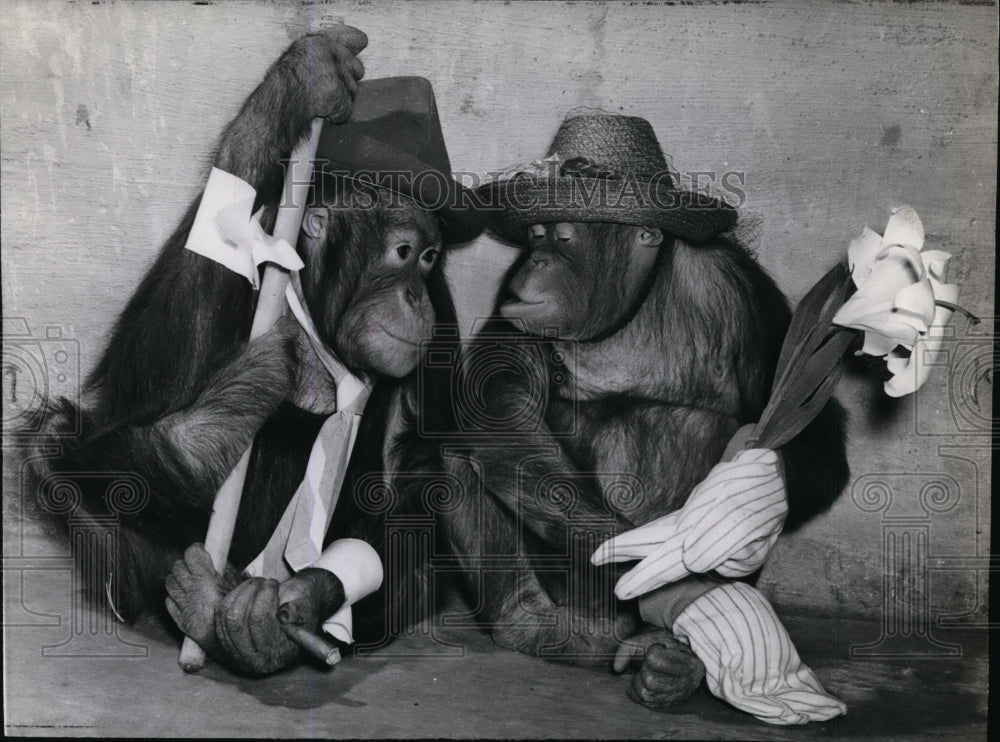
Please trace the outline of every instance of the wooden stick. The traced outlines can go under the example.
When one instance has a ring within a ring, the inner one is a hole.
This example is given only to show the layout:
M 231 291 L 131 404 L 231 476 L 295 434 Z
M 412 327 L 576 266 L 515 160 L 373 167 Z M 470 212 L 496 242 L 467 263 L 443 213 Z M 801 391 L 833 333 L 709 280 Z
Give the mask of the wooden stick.
M 292 153 L 284 187 L 283 203 L 279 208 L 273 234 L 295 246 L 303 217 L 315 153 L 317 148 L 323 120 L 318 118 L 313 120 L 309 138 L 301 142 Z M 216 495 L 205 541 L 205 546 L 218 573 L 223 573 L 226 564 L 253 444 L 244 453 Z M 289 278 L 288 272 L 279 266 L 269 263 L 265 267 L 250 334 L 252 340 L 267 332 L 284 312 L 284 294 Z M 201 648 L 193 639 L 186 637 L 181 649 L 179 663 L 185 672 L 196 672 L 204 666 L 205 656 Z

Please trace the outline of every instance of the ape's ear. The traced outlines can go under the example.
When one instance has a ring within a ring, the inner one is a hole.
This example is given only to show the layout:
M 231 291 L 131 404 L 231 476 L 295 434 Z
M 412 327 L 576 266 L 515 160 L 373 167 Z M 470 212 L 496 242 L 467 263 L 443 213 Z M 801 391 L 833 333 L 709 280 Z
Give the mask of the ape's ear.
M 663 236 L 662 231 L 658 228 L 643 227 L 638 229 L 636 237 L 637 242 L 640 246 L 649 247 L 656 247 L 663 243 Z
M 328 210 L 324 207 L 310 207 L 306 209 L 302 222 L 302 230 L 306 235 L 315 240 L 325 240 L 329 214 Z

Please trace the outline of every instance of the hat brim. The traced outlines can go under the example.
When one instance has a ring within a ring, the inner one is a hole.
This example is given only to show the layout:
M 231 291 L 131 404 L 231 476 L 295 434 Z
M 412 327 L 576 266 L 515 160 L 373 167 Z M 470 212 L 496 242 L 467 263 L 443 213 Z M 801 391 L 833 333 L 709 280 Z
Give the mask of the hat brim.
M 659 228 L 692 243 L 703 242 L 733 227 L 739 215 L 733 206 L 705 194 L 676 188 L 666 181 L 641 181 L 634 179 L 591 178 L 572 176 L 541 178 L 523 173 L 506 180 L 487 184 L 476 190 L 480 202 L 489 206 L 492 217 L 490 227 L 506 240 L 523 245 L 526 239 L 526 228 L 532 224 L 558 222 L 607 222 Z
M 392 146 L 354 130 L 334 126 L 324 128 L 317 154 L 316 174 L 344 176 L 397 192 L 412 199 L 424 208 L 437 214 L 442 221 L 442 234 L 446 244 L 466 243 L 480 235 L 488 223 L 488 215 L 475 208 L 477 201 L 475 192 L 454 180 L 452 176 L 417 158 Z M 350 153 L 346 157 L 336 153 Z

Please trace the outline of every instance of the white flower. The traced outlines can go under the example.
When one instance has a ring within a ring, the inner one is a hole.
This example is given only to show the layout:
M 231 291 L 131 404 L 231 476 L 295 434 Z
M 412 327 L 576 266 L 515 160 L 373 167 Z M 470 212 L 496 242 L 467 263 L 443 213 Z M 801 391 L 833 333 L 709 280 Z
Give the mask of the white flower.
M 864 331 L 865 337 L 862 353 L 877 356 L 887 356 L 887 366 L 893 376 L 883 387 L 889 396 L 899 397 L 914 391 L 926 381 L 943 341 L 943 328 L 949 321 L 958 298 L 958 284 L 946 284 L 950 254 L 936 250 L 923 251 L 924 231 L 920 218 L 912 207 L 904 206 L 893 211 L 882 236 L 867 228 L 848 247 L 848 255 L 853 280 L 858 290 L 833 317 L 834 324 Z

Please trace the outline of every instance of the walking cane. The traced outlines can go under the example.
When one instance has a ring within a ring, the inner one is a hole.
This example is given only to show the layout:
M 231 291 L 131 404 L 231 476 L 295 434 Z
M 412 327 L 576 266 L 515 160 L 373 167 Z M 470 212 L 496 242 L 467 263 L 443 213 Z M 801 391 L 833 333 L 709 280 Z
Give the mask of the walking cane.
M 312 167 L 324 119 L 313 119 L 310 135 L 294 149 L 286 176 L 283 195 L 285 205 L 279 207 L 272 235 L 295 246 L 302 220 L 312 172 Z M 226 565 L 242 494 L 252 448 L 251 443 L 217 493 L 205 540 L 205 547 L 218 573 L 223 573 Z M 285 292 L 289 279 L 288 270 L 269 262 L 265 267 L 249 338 L 253 340 L 267 332 L 283 314 L 285 301 Z M 205 653 L 191 637 L 185 637 L 178 662 L 185 672 L 198 672 L 205 664 Z

